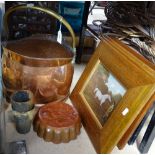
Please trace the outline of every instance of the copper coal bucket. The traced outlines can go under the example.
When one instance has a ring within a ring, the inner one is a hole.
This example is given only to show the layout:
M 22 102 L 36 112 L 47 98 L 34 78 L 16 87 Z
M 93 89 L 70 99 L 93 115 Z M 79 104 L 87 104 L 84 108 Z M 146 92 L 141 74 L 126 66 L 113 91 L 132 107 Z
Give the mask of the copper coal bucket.
M 30 6 L 17 6 L 9 9 L 6 13 L 4 17 L 4 21 L 6 32 L 8 32 L 7 19 L 9 14 L 17 10 L 24 9 L 28 9 L 26 8 L 42 11 L 54 17 L 59 20 L 63 24 L 64 24 L 69 31 L 72 37 L 72 43 L 73 49 L 67 47 L 62 44 L 60 44 L 53 39 L 50 35 L 43 35 L 33 36 L 16 41 L 11 41 L 7 42 L 3 49 L 4 50 L 2 58 L 2 67 L 3 89 L 4 95 L 8 102 L 10 101 L 10 97 L 13 92 L 19 90 L 31 90 L 34 95 L 36 104 L 42 104 L 50 102 L 56 102 L 65 100 L 68 97 L 73 75 L 74 70 L 72 62 L 74 56 L 73 51 L 75 51 L 75 36 L 73 31 L 71 27 L 66 20 L 54 12 L 50 10 L 38 7 Z

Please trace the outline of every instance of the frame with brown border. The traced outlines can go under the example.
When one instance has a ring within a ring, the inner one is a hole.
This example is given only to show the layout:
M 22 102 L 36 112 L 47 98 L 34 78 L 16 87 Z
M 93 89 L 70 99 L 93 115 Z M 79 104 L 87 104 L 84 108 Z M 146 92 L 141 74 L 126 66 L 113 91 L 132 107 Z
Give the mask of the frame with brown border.
M 144 109 L 147 110 L 151 104 L 150 99 L 154 98 L 155 90 L 155 68 L 153 64 L 152 64 L 137 53 L 131 49 L 126 46 L 118 40 L 105 37 L 100 43 L 86 67 L 70 96 L 71 101 L 77 109 L 81 117 L 83 125 L 85 128 L 94 146 L 97 153 L 110 153 L 113 149 L 119 142 L 123 136 L 127 133 L 127 137 L 128 139 L 133 131 L 134 131 L 145 114 L 142 110 Z M 89 80 L 92 73 L 94 69 L 99 62 L 111 73 L 115 76 L 126 89 L 126 93 L 125 94 L 116 107 L 115 107 L 107 121 L 102 125 L 96 116 L 93 110 L 87 101 L 84 97 L 83 93 L 83 89 L 85 85 Z M 126 109 L 128 109 L 128 112 L 125 116 L 121 113 Z M 133 122 L 135 124 L 133 129 L 129 128 L 133 126 Z

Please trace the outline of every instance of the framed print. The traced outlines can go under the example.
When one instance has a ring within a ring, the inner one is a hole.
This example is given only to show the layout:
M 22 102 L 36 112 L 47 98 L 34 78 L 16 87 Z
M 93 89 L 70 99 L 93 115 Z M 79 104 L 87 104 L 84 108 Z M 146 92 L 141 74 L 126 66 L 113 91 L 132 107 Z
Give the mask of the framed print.
M 81 117 L 83 125 L 85 128 L 95 148 L 97 153 L 110 153 L 113 149 L 118 143 L 135 121 L 138 127 L 139 118 L 143 116 L 142 110 L 148 106 L 150 99 L 154 97 L 155 93 L 155 67 L 151 63 L 135 52 L 127 47 L 122 43 L 116 39 L 108 38 L 104 38 L 100 43 L 90 60 L 70 96 L 70 99 L 77 109 Z M 130 134 L 131 131 L 127 133 Z

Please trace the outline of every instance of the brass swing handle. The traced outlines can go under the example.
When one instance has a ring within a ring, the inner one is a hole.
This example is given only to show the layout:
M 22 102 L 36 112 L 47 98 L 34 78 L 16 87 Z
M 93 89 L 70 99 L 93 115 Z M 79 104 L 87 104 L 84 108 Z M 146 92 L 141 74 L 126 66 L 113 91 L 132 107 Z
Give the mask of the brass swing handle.
M 23 9 L 32 9 L 44 12 L 53 17 L 54 17 L 62 23 L 69 31 L 72 37 L 72 43 L 73 51 L 75 52 L 76 49 L 75 44 L 76 44 L 75 41 L 75 34 L 69 23 L 61 16 L 59 15 L 55 12 L 49 9 L 40 7 L 33 6 L 21 5 L 19 6 L 17 6 L 9 8 L 4 15 L 3 22 L 4 20 L 4 27 L 7 37 L 8 35 L 8 31 L 9 33 L 8 26 L 8 17 L 12 12 Z

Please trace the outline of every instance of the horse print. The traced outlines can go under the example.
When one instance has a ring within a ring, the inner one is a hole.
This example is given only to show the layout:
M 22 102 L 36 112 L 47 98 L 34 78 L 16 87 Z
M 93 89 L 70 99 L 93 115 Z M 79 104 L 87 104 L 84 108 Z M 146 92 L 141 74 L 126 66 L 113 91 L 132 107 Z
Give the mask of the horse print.
M 111 101 L 111 96 L 108 94 L 102 94 L 100 90 L 97 88 L 94 89 L 95 97 L 96 98 L 100 101 L 100 106 L 108 99 L 110 103 Z

